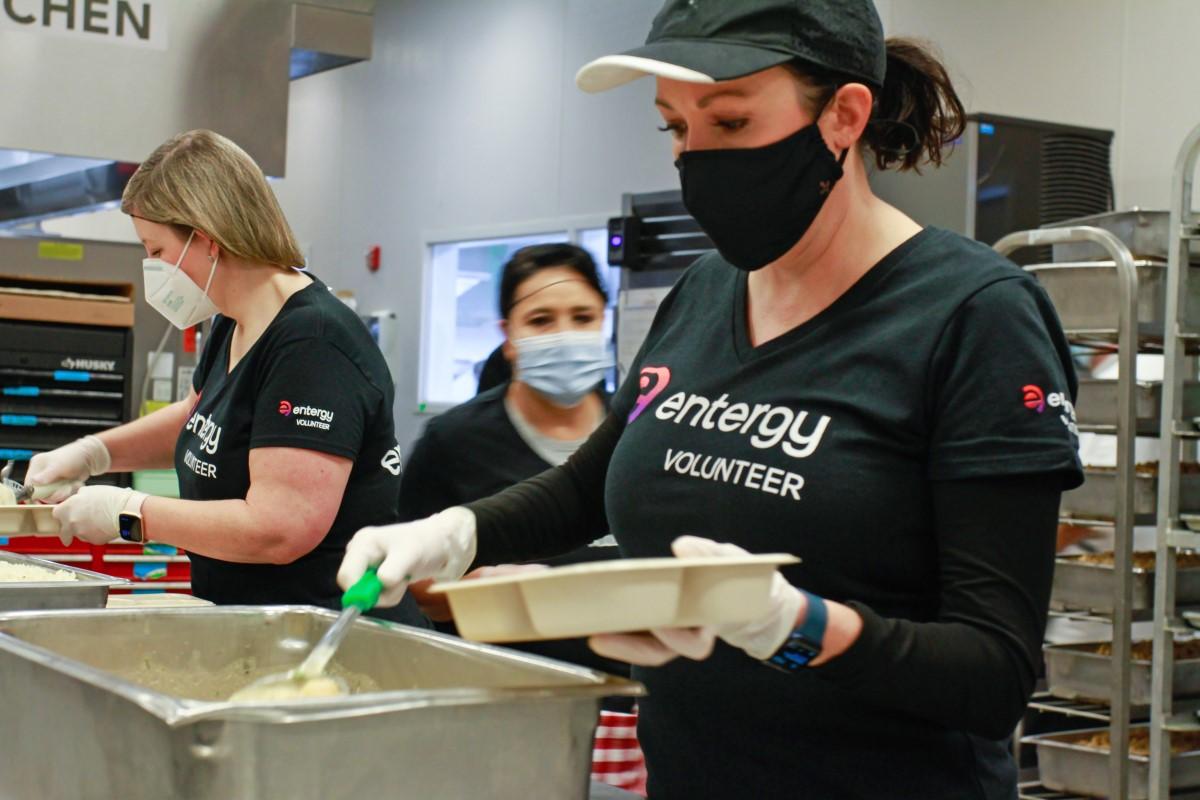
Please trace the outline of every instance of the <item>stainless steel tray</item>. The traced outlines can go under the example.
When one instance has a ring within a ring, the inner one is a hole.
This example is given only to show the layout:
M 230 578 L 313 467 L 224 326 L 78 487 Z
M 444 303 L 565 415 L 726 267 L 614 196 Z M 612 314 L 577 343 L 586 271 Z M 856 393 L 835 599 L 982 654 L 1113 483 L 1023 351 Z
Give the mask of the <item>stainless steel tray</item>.
M 1112 233 L 1125 244 L 1135 258 L 1158 259 L 1165 261 L 1168 257 L 1168 249 L 1174 239 L 1170 232 L 1169 211 L 1134 208 L 1130 210 L 1110 212 L 1062 221 L 1044 227 L 1063 227 L 1086 226 L 1099 227 Z M 1085 242 L 1053 245 L 1053 259 L 1057 262 L 1081 261 L 1099 257 L 1104 251 L 1097 245 Z M 1200 263 L 1200 242 L 1193 242 L 1191 246 L 1191 259 L 1193 263 Z
M 1078 423 L 1082 426 L 1116 426 L 1118 415 L 1118 394 L 1119 382 L 1115 380 L 1083 379 L 1079 381 L 1078 397 L 1075 405 Z M 1137 421 L 1137 433 L 1156 437 L 1160 432 L 1161 382 L 1138 382 L 1135 387 L 1135 410 Z M 1182 417 L 1188 419 L 1200 416 L 1200 381 L 1189 381 L 1184 384 Z
M 0 582 L 0 611 L 67 609 L 105 608 L 110 588 L 128 586 L 128 581 L 88 570 L 9 552 L 0 551 L 0 562 L 33 566 L 47 569 L 68 571 L 76 575 L 75 581 L 16 582 Z
M 1029 265 L 1026 270 L 1035 275 L 1051 299 L 1066 333 L 1074 337 L 1114 340 L 1118 329 L 1119 296 L 1115 264 L 1110 260 Z M 1140 259 L 1134 261 L 1138 279 L 1137 315 L 1139 336 L 1144 339 L 1161 341 L 1164 329 L 1166 286 L 1166 262 Z M 1184 329 L 1191 331 L 1200 328 L 1200 280 L 1188 282 L 1188 293 L 1184 305 Z
M 1109 797 L 1108 780 L 1109 750 L 1082 746 L 1076 743 L 1107 728 L 1083 730 L 1025 737 L 1021 741 L 1036 747 L 1040 781 L 1045 787 L 1059 791 L 1097 797 Z M 1170 786 L 1172 790 L 1200 787 L 1200 751 L 1191 751 L 1171 756 L 1170 762 Z M 1149 800 L 1149 760 L 1147 756 L 1129 755 L 1129 793 L 1126 800 Z M 1146 726 L 1132 726 L 1132 731 Z
M 462 798 L 587 798 L 593 738 L 601 696 L 642 694 L 640 684 L 566 664 L 412 628 L 367 620 L 356 621 L 334 660 L 340 668 L 369 677 L 381 688 L 379 692 L 274 705 L 241 705 L 182 697 L 179 692 L 199 693 L 185 677 L 223 675 L 240 659 L 251 659 L 259 672 L 294 667 L 336 617 L 331 611 L 303 606 L 28 612 L 0 615 L 0 694 L 6 701 L 0 720 L 0 776 L 5 800 L 59 798 L 238 800 L 360 800 L 365 797 Z
M 1056 560 L 1050 603 L 1051 608 L 1060 611 L 1079 611 L 1103 614 L 1112 613 L 1114 606 L 1114 576 L 1112 567 L 1080 562 L 1076 556 L 1060 556 Z M 1200 605 L 1200 567 L 1178 569 L 1176 580 L 1176 601 L 1179 606 Z M 1153 606 L 1154 570 L 1134 568 L 1132 573 L 1133 589 L 1132 611 L 1150 610 Z
M 1049 692 L 1055 696 L 1070 700 L 1078 699 L 1095 701 L 1107 704 L 1111 702 L 1111 657 L 1092 652 L 1101 642 L 1044 645 L 1043 650 Z M 1200 695 L 1200 659 L 1174 660 L 1173 677 L 1173 693 L 1176 698 Z M 1151 661 L 1134 659 L 1132 663 L 1130 697 L 1131 705 L 1141 707 L 1149 706 L 1151 702 Z
M 1060 507 L 1063 515 L 1082 519 L 1111 520 L 1115 518 L 1117 498 L 1117 475 L 1116 471 L 1085 468 L 1085 481 L 1081 486 L 1063 494 Z M 1138 524 L 1152 524 L 1156 521 L 1157 498 L 1157 475 L 1134 474 L 1134 521 Z M 1181 474 L 1179 485 L 1179 503 L 1181 512 L 1200 512 L 1200 474 Z

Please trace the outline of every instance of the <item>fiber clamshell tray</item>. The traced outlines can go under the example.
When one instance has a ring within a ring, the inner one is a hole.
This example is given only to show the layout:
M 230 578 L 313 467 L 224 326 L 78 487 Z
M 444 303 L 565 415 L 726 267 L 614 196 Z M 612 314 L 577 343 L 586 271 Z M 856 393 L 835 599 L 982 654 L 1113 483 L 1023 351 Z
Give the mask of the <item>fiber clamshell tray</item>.
M 545 570 L 435 584 L 428 591 L 445 593 L 460 634 L 467 639 L 490 642 L 511 642 L 569 638 L 605 633 L 639 631 L 657 627 L 715 625 L 752 620 L 766 612 L 772 578 L 777 566 L 798 563 L 797 557 L 785 553 L 726 557 L 623 559 L 558 567 Z
M 31 535 L 53 536 L 59 533 L 61 526 L 53 516 L 54 505 L 26 504 L 28 505 L 0 505 L 0 537 Z

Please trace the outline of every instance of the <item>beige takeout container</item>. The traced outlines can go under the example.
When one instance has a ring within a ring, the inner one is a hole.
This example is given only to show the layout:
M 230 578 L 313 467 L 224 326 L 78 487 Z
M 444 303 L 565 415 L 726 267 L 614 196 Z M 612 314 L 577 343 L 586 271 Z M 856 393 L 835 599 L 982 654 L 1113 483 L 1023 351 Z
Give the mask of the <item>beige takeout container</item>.
M 603 633 L 639 631 L 659 627 L 715 625 L 747 621 L 766 613 L 772 576 L 779 565 L 798 563 L 798 558 L 784 553 L 735 557 L 712 557 L 625 559 L 567 566 L 537 571 L 435 584 L 428 591 L 445 593 L 461 637 L 486 642 L 511 642 L 580 637 Z

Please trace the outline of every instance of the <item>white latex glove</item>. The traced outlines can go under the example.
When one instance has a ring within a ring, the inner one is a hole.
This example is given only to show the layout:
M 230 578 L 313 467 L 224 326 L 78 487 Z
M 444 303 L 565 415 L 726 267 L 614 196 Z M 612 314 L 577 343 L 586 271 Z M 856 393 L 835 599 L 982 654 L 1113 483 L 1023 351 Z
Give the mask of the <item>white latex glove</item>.
M 767 613 L 751 622 L 693 628 L 654 628 L 647 634 L 604 634 L 591 637 L 589 643 L 593 650 L 603 656 L 643 666 L 660 666 L 681 655 L 696 660 L 706 659 L 711 653 L 716 637 L 720 638 L 758 660 L 767 659 L 779 649 L 796 626 L 801 610 L 806 608 L 807 601 L 802 592 L 789 584 L 776 569 L 772 579 Z M 745 556 L 748 552 L 735 545 L 692 536 L 681 536 L 672 543 L 673 554 L 678 557 Z
M 76 493 L 83 485 L 87 479 L 107 472 L 111 464 L 110 454 L 101 440 L 95 436 L 89 435 L 54 450 L 33 456 L 26 473 L 25 484 L 33 487 L 57 483 L 64 484 L 52 494 L 40 499 L 49 503 L 59 503 Z
M 61 525 L 59 537 L 64 546 L 69 544 L 74 536 L 93 544 L 106 544 L 118 536 L 119 528 L 118 515 L 125 511 L 139 512 L 147 495 L 129 488 L 106 486 L 84 486 L 74 495 L 56 506 L 51 514 Z
M 464 507 L 452 507 L 423 520 L 384 526 L 370 526 L 359 530 L 349 542 L 337 576 L 338 583 L 344 589 L 349 588 L 372 566 L 377 567 L 377 574 L 384 588 L 376 605 L 389 608 L 400 602 L 410 583 L 430 578 L 444 581 L 460 579 L 474 559 L 476 550 L 476 522 L 474 514 Z

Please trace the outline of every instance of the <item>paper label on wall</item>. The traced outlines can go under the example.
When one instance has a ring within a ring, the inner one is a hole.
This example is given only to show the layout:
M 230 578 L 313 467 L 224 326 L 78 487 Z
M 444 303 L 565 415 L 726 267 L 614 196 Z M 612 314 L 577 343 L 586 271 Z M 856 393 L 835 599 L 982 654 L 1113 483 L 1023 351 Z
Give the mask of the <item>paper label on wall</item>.
M 82 261 L 84 256 L 84 245 L 78 243 L 43 241 L 38 241 L 37 258 L 44 260 L 73 261 Z
M 195 370 L 195 366 L 180 366 L 177 371 L 176 390 L 176 401 L 185 400 L 192 388 L 193 376 Z
M 16 32 L 74 38 L 78 40 L 160 50 L 167 50 L 167 8 L 170 0 L 55 0 L 4 0 L 0 5 L 0 33 Z
M 653 321 L 659 305 L 670 291 L 671 287 L 632 289 L 622 291 L 619 295 L 616 333 L 617 349 L 618 384 L 624 381 L 625 376 L 637 353 L 645 339 Z

